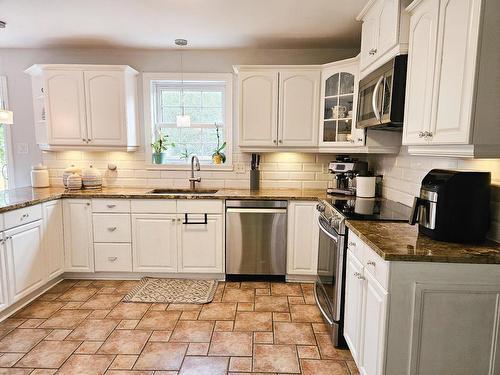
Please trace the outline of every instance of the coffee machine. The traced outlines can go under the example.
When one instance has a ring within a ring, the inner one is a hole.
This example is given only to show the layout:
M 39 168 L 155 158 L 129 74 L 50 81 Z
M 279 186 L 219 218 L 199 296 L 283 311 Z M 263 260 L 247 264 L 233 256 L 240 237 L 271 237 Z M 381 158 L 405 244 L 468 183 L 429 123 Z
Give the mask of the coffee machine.
M 484 241 L 490 224 L 490 190 L 491 176 L 489 172 L 464 172 L 448 170 L 433 169 L 426 175 L 422 181 L 419 197 L 415 197 L 409 224 L 419 224 L 419 232 L 425 234 L 433 239 L 447 242 L 470 243 L 480 243 Z
M 329 163 L 329 172 L 335 175 L 334 179 L 329 186 L 327 190 L 327 194 L 332 194 L 355 195 L 356 191 L 355 180 L 355 176 L 366 176 L 368 172 L 368 163 L 363 161 L 359 161 L 346 156 L 338 156 L 335 161 Z

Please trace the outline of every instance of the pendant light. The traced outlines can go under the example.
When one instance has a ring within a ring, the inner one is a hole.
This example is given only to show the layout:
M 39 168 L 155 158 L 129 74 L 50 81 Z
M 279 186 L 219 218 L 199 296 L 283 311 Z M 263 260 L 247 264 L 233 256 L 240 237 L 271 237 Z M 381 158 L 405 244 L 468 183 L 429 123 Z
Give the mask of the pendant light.
M 183 68 L 183 54 L 181 49 L 180 54 L 181 76 L 181 107 L 182 111 L 181 115 L 176 116 L 176 123 L 177 127 L 191 127 L 191 121 L 190 116 L 185 114 L 184 97 L 184 91 Z M 188 43 L 186 39 L 176 39 L 175 44 L 180 47 L 184 47 Z

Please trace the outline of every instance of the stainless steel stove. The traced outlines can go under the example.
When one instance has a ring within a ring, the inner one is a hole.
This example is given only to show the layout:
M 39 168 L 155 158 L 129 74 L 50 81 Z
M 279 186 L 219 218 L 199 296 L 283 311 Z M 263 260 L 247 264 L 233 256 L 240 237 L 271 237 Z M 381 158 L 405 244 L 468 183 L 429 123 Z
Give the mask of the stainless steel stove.
M 348 230 L 345 224 L 346 219 L 353 220 L 365 220 L 408 221 L 411 212 L 411 208 L 396 202 L 377 198 L 359 198 L 340 196 L 331 196 L 317 204 L 318 218 L 319 238 L 318 261 L 318 276 L 315 288 L 316 302 L 329 328 L 333 344 L 338 347 L 345 347 L 346 345 L 343 335 L 345 260 L 347 245 Z

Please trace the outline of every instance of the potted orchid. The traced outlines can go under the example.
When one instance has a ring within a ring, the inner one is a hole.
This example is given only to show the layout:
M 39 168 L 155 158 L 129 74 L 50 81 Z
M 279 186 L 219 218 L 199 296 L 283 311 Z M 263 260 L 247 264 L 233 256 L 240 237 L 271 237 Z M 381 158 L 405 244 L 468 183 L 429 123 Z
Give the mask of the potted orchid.
M 169 146 L 175 147 L 175 143 L 169 143 L 168 139 L 168 135 L 158 132 L 155 141 L 151 145 L 153 151 L 152 156 L 152 160 L 154 164 L 166 164 L 167 154 L 164 152 L 167 151 Z
M 214 164 L 220 164 L 225 163 L 226 159 L 226 155 L 223 151 L 225 148 L 227 144 L 224 140 L 221 146 L 220 141 L 219 125 L 215 124 L 217 140 L 217 146 L 212 155 L 212 159 Z

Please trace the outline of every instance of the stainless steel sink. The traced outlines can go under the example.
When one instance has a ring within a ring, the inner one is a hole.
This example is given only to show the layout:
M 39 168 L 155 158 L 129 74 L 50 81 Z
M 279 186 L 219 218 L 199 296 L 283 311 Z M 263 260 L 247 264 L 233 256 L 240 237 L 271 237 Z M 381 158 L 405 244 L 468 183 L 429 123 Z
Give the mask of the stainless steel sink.
M 213 195 L 218 192 L 218 190 L 204 189 L 197 189 L 191 190 L 193 189 L 154 189 L 150 191 L 149 190 L 148 194 L 155 194 L 176 195 Z

